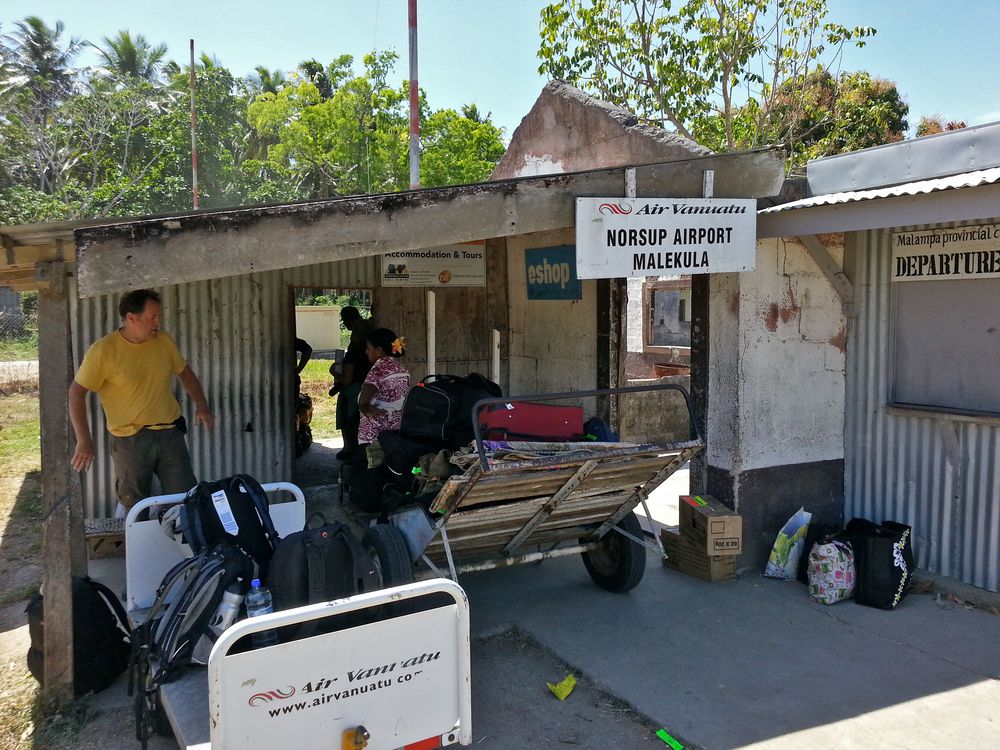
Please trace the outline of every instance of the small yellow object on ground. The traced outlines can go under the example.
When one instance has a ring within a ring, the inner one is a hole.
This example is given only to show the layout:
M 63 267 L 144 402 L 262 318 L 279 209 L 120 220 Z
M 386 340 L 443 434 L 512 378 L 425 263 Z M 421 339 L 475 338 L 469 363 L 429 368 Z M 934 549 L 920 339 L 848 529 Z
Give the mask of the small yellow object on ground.
M 556 684 L 548 682 L 546 683 L 550 691 L 561 701 L 565 700 L 573 690 L 576 684 L 576 680 L 573 675 L 569 675 L 560 682 Z

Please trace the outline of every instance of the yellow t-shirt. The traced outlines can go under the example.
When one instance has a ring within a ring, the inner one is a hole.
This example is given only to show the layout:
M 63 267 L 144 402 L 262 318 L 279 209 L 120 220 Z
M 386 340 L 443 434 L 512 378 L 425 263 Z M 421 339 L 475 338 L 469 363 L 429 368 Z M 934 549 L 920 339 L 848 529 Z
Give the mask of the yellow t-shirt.
M 185 370 L 186 362 L 169 335 L 160 331 L 152 340 L 137 344 L 128 342 L 118 330 L 97 341 L 89 348 L 75 377 L 76 382 L 87 389 L 98 393 L 105 413 L 109 431 L 115 436 L 124 437 L 136 434 L 143 427 L 169 424 L 178 418 L 181 412 L 179 404 L 172 392 L 171 377 Z

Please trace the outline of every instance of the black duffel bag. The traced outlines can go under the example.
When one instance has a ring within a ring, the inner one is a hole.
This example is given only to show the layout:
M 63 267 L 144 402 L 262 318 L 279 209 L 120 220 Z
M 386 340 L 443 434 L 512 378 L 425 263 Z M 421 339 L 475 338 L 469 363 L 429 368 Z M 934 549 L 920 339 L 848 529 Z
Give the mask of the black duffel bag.
M 424 441 L 434 446 L 434 450 L 446 447 L 455 448 L 467 445 L 474 437 L 471 409 L 479 399 L 502 396 L 502 392 L 499 386 L 476 372 L 464 377 L 449 375 L 431 375 L 423 379 L 409 391 L 402 407 L 400 431 L 406 437 Z
M 915 567 L 910 526 L 888 520 L 879 525 L 865 519 L 853 518 L 837 538 L 850 542 L 854 553 L 856 573 L 855 601 L 860 604 L 885 609 L 894 609 L 910 590 Z

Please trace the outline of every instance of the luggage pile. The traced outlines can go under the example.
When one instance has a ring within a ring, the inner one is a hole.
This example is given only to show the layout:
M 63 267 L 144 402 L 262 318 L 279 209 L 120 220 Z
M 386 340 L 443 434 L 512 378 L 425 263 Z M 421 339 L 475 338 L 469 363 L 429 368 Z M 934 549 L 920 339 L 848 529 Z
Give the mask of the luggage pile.
M 452 452 L 468 448 L 475 438 L 474 420 L 478 420 L 482 439 L 489 448 L 507 448 L 514 442 L 521 447 L 533 443 L 618 442 L 618 436 L 598 417 L 584 422 L 584 408 L 515 400 L 484 405 L 475 416 L 471 413 L 478 400 L 503 397 L 501 387 L 480 374 L 474 373 L 467 376 L 432 375 L 423 379 L 409 391 L 403 404 L 400 429 L 383 432 L 369 449 L 368 469 L 351 472 L 341 485 L 347 485 L 352 503 L 363 511 L 386 516 L 405 504 L 414 503 L 429 507 L 443 484 L 451 476 L 462 472 L 449 462 Z
M 389 550 L 382 533 L 371 528 L 360 543 L 344 523 L 329 523 L 317 513 L 307 521 L 306 528 L 280 539 L 270 515 L 268 497 L 259 483 L 247 474 L 201 483 L 191 490 L 180 505 L 172 506 L 159 520 L 167 533 L 190 546 L 193 553 L 166 572 L 143 622 L 131 631 L 130 692 L 135 698 L 136 737 L 145 746 L 152 734 L 170 733 L 160 703 L 160 688 L 191 667 L 206 666 L 213 644 L 232 623 L 258 612 L 248 609 L 251 581 L 266 601 L 270 597 L 274 611 L 337 599 L 408 581 L 391 579 L 377 569 L 373 559 L 396 554 L 384 567 L 398 578 L 407 578 L 392 561 L 403 556 L 411 574 L 405 544 L 394 539 L 397 549 Z M 334 625 L 325 621 L 315 621 L 266 633 L 271 643 L 307 637 Z M 236 650 L 250 648 L 252 643 L 237 643 Z M 365 545 L 376 550 L 371 555 Z
M 892 521 L 884 521 L 881 525 L 862 518 L 853 518 L 840 532 L 831 527 L 824 527 L 807 536 L 803 563 L 804 575 L 798 577 L 809 585 L 810 597 L 818 603 L 833 604 L 853 597 L 857 603 L 883 609 L 894 609 L 909 592 L 916 567 L 912 544 L 912 530 L 910 526 Z
M 479 400 L 503 396 L 500 387 L 480 374 L 473 373 L 465 377 L 449 375 L 429 375 L 409 390 L 402 408 L 400 429 L 381 433 L 373 447 L 372 455 L 381 455 L 364 470 L 350 475 L 349 490 L 352 503 L 363 511 L 385 515 L 409 501 L 428 506 L 444 480 L 458 471 L 446 461 L 452 451 L 467 445 L 474 440 L 473 407 Z

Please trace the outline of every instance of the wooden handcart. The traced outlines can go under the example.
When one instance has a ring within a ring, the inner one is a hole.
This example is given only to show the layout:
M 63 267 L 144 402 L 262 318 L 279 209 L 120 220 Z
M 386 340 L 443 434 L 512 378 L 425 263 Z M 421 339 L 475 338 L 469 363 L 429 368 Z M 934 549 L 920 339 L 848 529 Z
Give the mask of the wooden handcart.
M 446 576 L 456 580 L 460 573 L 505 567 L 581 553 L 587 570 L 596 583 L 609 591 L 624 592 L 638 584 L 645 571 L 647 547 L 666 557 L 658 535 L 653 546 L 645 540 L 634 510 L 640 503 L 649 517 L 646 501 L 652 492 L 705 447 L 686 389 L 674 384 L 659 385 L 537 395 L 512 399 L 495 398 L 480 400 L 472 410 L 479 460 L 463 474 L 449 478 L 426 513 L 422 508 L 405 509 L 389 517 L 395 528 L 382 525 L 381 537 L 402 536 L 400 543 L 382 545 L 385 555 L 371 549 L 387 582 L 405 579 L 411 574 L 418 578 Z M 581 443 L 563 445 L 566 450 L 543 457 L 505 462 L 491 460 L 491 443 L 483 439 L 476 416 L 483 407 L 513 400 L 543 402 L 619 395 L 651 391 L 670 391 L 683 398 L 691 427 L 688 440 L 659 444 Z M 398 569 L 413 562 L 413 571 Z M 403 541 L 411 559 L 406 561 Z

